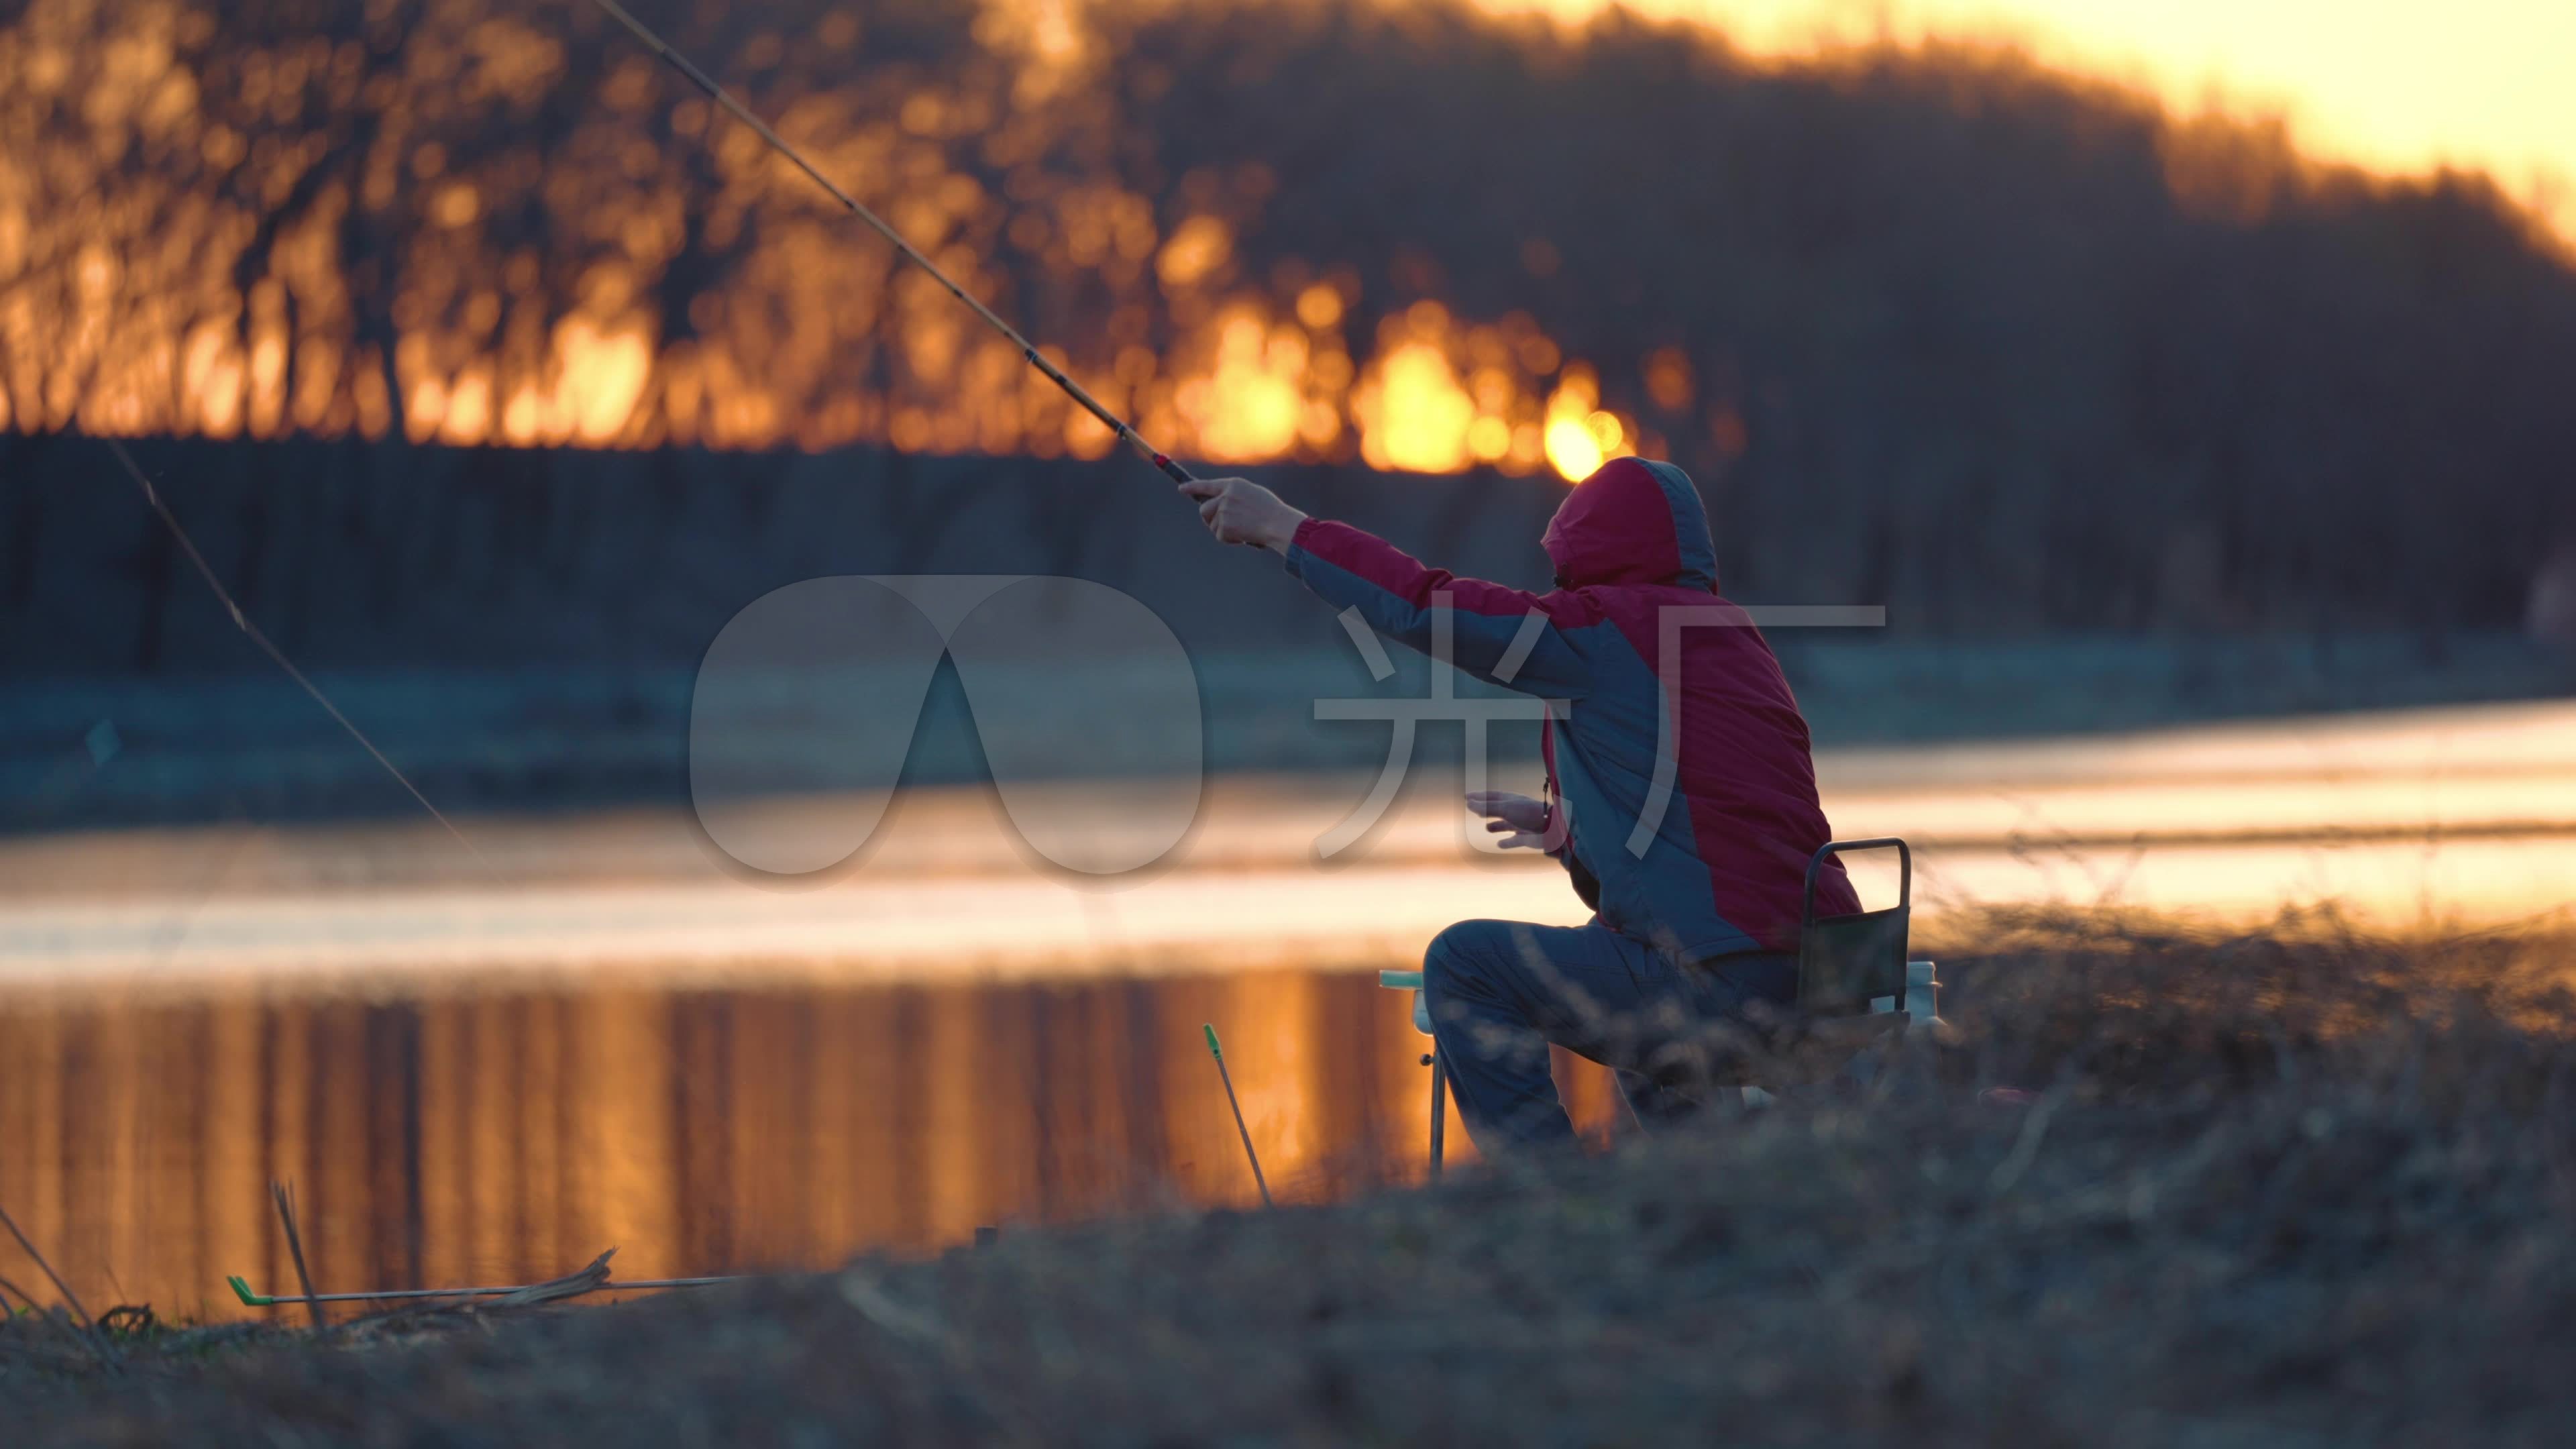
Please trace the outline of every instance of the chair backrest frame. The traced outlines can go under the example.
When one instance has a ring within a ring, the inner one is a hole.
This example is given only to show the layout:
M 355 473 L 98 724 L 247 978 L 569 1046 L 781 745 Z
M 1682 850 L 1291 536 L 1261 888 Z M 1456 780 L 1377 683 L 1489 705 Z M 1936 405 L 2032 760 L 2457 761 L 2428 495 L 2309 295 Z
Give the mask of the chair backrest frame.
M 1870 1012 L 1874 1000 L 1892 996 L 1901 1011 L 1907 987 L 1911 893 L 1911 847 L 1900 837 L 1878 837 L 1826 843 L 1813 854 L 1806 872 L 1802 896 L 1797 990 L 1799 1009 L 1812 1015 L 1853 1015 Z M 1900 859 L 1900 900 L 1894 908 L 1818 920 L 1815 914 L 1815 889 L 1826 862 L 1847 851 L 1894 848 Z
M 1847 852 L 1871 849 L 1892 848 L 1898 851 L 1900 862 L 1900 898 L 1896 909 L 1910 910 L 1911 858 L 1910 845 L 1901 837 L 1875 837 L 1850 840 L 1829 840 L 1814 853 L 1806 870 L 1802 894 L 1801 927 L 1814 923 L 1814 894 L 1821 870 L 1828 860 Z

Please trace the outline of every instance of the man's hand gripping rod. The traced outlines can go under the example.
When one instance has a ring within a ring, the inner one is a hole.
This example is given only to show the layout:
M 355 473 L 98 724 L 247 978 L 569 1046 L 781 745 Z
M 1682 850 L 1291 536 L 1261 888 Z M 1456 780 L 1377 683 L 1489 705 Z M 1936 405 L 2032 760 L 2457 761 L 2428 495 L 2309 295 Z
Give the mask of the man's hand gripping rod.
M 1142 438 L 1128 423 L 1107 409 L 992 310 L 962 288 L 876 214 L 830 180 L 762 120 L 614 0 L 593 0 L 594 4 L 626 28 L 655 53 L 805 173 L 853 215 L 859 218 L 1020 350 L 1025 360 L 1120 438 L 1176 482 L 1193 482 L 1193 475 Z

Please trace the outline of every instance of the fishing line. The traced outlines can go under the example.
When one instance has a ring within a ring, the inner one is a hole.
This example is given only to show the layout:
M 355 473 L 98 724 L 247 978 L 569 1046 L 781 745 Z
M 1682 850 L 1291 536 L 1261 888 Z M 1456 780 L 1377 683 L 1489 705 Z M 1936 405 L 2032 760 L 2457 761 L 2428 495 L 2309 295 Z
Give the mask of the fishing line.
M 320 706 L 455 839 L 489 870 L 493 864 L 423 792 L 250 620 L 120 440 L 112 437 L 104 439 L 197 571 L 229 613 L 232 622 Z
M 1023 359 L 1170 478 L 1183 483 L 1194 481 L 1193 475 L 1145 440 L 1132 426 L 1101 404 L 1060 368 L 1046 358 L 1005 320 L 970 294 L 875 213 L 838 186 L 762 120 L 614 0 L 592 0 L 595 5 L 615 19 L 679 73 L 742 122 L 830 194 L 847 212 L 859 218 L 1022 352 Z

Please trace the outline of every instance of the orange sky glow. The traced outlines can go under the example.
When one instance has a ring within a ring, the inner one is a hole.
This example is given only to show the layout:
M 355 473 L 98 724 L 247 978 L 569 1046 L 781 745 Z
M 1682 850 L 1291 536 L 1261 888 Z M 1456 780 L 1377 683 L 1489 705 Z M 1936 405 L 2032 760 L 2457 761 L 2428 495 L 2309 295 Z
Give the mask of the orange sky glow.
M 1911 45 L 1929 38 L 2011 43 L 2051 66 L 2135 85 L 2184 115 L 2211 108 L 2232 116 L 2279 116 L 2308 154 L 2390 175 L 2418 175 L 2443 166 L 2488 172 L 2508 195 L 2545 216 L 2562 238 L 2576 239 L 2576 7 L 2561 0 L 2454 0 L 2432 7 L 2412 0 L 1474 0 L 1489 13 L 1544 16 L 1577 25 L 1616 7 L 1649 19 L 1710 24 L 1750 53 L 1793 60 L 1880 39 Z

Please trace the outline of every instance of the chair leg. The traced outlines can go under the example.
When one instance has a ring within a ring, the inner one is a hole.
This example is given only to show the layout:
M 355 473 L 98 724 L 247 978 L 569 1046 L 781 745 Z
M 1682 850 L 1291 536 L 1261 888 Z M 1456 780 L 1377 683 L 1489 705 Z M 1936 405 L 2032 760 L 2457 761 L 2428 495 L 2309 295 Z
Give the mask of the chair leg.
M 1429 1180 L 1436 1183 L 1440 1178 L 1443 1168 L 1445 1125 L 1445 1067 L 1436 1049 L 1426 1057 L 1430 1067 Z

